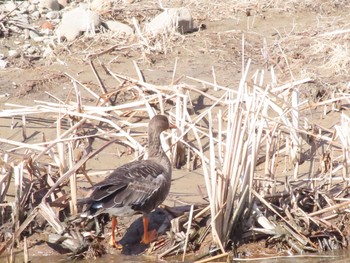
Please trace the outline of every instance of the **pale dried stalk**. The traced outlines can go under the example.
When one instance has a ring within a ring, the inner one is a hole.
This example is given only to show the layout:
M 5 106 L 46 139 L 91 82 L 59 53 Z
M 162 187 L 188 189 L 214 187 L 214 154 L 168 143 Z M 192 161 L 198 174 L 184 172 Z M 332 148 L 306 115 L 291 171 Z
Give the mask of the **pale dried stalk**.
M 292 121 L 293 129 L 290 131 L 291 135 L 292 144 L 291 155 L 294 166 L 294 178 L 296 179 L 298 176 L 299 167 L 301 151 L 301 137 L 300 137 L 298 132 L 297 131 L 299 128 L 299 109 L 298 111 L 299 103 L 299 92 L 297 87 L 294 87 L 293 91 L 292 92 L 292 111 L 291 109 Z
M 342 112 L 341 117 L 341 124 L 339 125 L 335 125 L 336 132 L 338 137 L 341 142 L 343 155 L 343 166 L 342 164 L 343 170 L 343 178 L 348 180 L 349 176 L 348 169 L 350 157 L 350 118 Z
M 230 255 L 227 253 L 223 253 L 206 259 L 196 261 L 193 263 L 202 263 L 213 262 L 217 262 L 217 260 L 224 257 L 228 257 Z M 226 260 L 225 262 L 227 262 Z
M 186 234 L 185 244 L 184 244 L 182 260 L 184 263 L 186 254 L 188 242 L 190 234 L 191 227 L 193 215 L 194 205 L 191 205 L 191 208 L 189 214 L 188 224 Z
M 77 210 L 77 177 L 75 171 L 69 179 L 70 185 L 70 190 L 71 198 L 70 207 L 71 213 L 72 215 L 76 215 L 78 211 Z M 69 164 L 68 163 L 70 170 L 74 165 L 74 161 L 75 163 L 74 156 L 74 152 L 72 143 L 69 143 L 68 146 L 68 156 L 69 156 L 68 160 Z
M 55 231 L 55 232 L 59 234 L 63 234 L 67 227 L 67 226 L 64 222 L 60 222 L 60 221 L 52 209 L 47 203 L 43 202 L 41 202 L 38 207 L 39 209 L 39 211 L 38 211 L 47 221 Z

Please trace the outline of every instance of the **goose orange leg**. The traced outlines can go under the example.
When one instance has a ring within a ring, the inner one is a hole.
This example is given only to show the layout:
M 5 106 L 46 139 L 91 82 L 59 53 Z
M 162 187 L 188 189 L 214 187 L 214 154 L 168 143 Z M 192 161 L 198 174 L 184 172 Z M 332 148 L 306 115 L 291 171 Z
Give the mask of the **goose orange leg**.
M 115 230 L 117 226 L 117 218 L 114 216 L 112 216 L 112 223 L 111 228 L 112 228 L 110 241 L 109 242 L 110 245 L 118 249 L 122 249 L 122 246 L 116 241 L 115 236 Z
M 157 232 L 156 230 L 148 231 L 149 220 L 147 215 L 143 215 L 143 219 L 144 233 L 143 237 L 141 241 L 141 243 L 148 244 L 156 240 L 157 236 Z

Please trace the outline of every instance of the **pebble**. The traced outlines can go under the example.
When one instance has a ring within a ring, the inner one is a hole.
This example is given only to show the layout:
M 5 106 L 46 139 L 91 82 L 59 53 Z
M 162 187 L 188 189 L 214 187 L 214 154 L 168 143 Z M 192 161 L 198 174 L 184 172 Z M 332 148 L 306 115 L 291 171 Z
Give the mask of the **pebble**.
M 14 10 L 17 6 L 14 2 L 11 2 L 9 1 L 5 3 L 0 6 L 1 11 L 6 13 Z
M 22 49 L 25 50 L 31 47 L 31 44 L 27 42 L 23 44 Z
M 22 15 L 17 15 L 16 17 L 16 21 L 18 24 L 25 25 L 30 25 L 29 20 L 29 15 L 27 14 L 20 14 Z
M 29 12 L 28 7 L 29 9 L 30 3 L 26 1 L 24 2 L 20 5 L 18 13 L 21 14 L 28 14 Z
M 30 55 L 31 55 L 37 52 L 37 48 L 32 46 L 30 47 L 27 49 L 26 48 L 26 53 Z
M 23 34 L 22 35 L 25 40 L 28 40 L 30 37 L 30 30 L 26 28 L 23 30 Z
M 109 20 L 105 22 L 105 23 L 108 29 L 118 34 L 131 35 L 134 33 L 133 27 L 132 29 L 129 25 L 127 25 L 122 23 L 118 21 Z
M 51 32 L 54 28 L 54 25 L 50 22 L 49 21 L 45 21 L 41 24 L 40 28 L 43 30 L 51 30 Z
M 31 18 L 34 20 L 38 20 L 41 16 L 40 12 L 38 11 L 34 11 L 33 13 L 32 11 Z
M 36 5 L 40 3 L 40 0 L 29 0 L 30 3 Z
M 31 13 L 31 17 L 33 14 L 33 12 L 37 12 L 37 8 L 36 5 L 32 4 L 30 4 L 27 9 L 28 12 Z
M 60 6 L 57 0 L 40 0 L 39 6 L 42 8 L 46 8 L 50 10 L 56 10 L 56 11 L 60 10 Z
M 93 0 L 91 3 L 90 8 L 91 10 L 99 12 L 103 11 L 108 10 L 112 7 L 112 2 L 115 0 Z
M 0 59 L 0 69 L 5 69 L 7 64 L 7 61 L 2 59 Z
M 180 33 L 188 33 L 194 31 L 193 20 L 191 13 L 189 9 L 184 7 L 180 8 L 171 8 L 167 9 L 163 12 L 152 19 L 145 27 L 145 31 L 153 35 L 162 34 L 168 34 L 172 32 L 176 31 Z
M 16 50 L 9 50 L 8 52 L 8 56 L 12 58 L 16 58 L 20 57 L 20 52 Z
M 41 36 L 38 34 L 39 33 L 32 30 L 29 30 L 29 36 L 31 39 L 35 39 L 39 37 Z
M 37 36 L 39 37 L 35 37 L 32 39 L 36 42 L 43 42 L 45 39 L 45 37 L 41 36 Z
M 51 20 L 60 18 L 60 13 L 57 11 L 49 11 L 51 12 L 46 13 L 46 18 Z
M 68 0 L 58 0 L 58 2 L 61 6 L 63 8 L 67 6 L 68 4 Z

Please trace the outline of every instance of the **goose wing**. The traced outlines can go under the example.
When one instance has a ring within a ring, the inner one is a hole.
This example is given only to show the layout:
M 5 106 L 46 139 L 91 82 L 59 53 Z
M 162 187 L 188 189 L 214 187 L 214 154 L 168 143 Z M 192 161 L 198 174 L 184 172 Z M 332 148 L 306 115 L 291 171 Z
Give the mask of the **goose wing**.
M 106 179 L 94 186 L 94 189 L 89 198 L 91 202 L 91 207 L 105 210 L 106 209 L 125 207 L 127 206 L 136 211 L 145 211 L 149 212 L 162 202 L 165 198 L 168 192 L 168 184 L 163 167 L 157 163 L 149 160 L 142 160 L 129 163 L 122 166 L 113 171 Z

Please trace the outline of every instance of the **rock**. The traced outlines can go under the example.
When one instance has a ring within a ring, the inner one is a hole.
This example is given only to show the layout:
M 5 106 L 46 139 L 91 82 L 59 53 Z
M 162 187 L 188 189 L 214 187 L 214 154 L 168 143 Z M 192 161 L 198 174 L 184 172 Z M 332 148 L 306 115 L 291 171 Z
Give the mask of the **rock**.
M 67 12 L 63 14 L 61 23 L 57 29 L 56 34 L 60 40 L 63 36 L 69 41 L 73 40 L 77 37 L 83 32 L 94 32 L 96 27 L 100 26 L 101 24 L 100 16 L 98 14 L 87 9 L 87 6 L 83 5 Z
M 22 15 L 17 15 L 16 17 L 16 21 L 17 23 L 22 25 L 23 26 L 29 27 L 30 26 L 29 19 L 29 15 L 27 14 L 20 14 Z
M 39 6 L 42 8 L 46 8 L 50 10 L 53 10 L 58 11 L 60 8 L 60 6 L 57 0 L 40 0 Z
M 6 60 L 0 59 L 0 69 L 2 69 L 6 68 L 7 62 Z
M 171 8 L 167 9 L 163 12 L 155 17 L 145 26 L 145 31 L 153 35 L 162 34 L 168 34 L 175 31 L 182 33 L 182 34 L 191 32 L 194 30 L 193 23 L 193 19 L 190 10 L 187 8 L 183 7 L 181 8 Z
M 22 3 L 19 8 L 19 13 L 22 14 L 28 14 L 29 12 L 29 10 L 28 9 L 31 4 L 28 2 L 26 1 Z
M 68 4 L 68 0 L 58 0 L 59 5 L 60 3 L 61 8 L 63 8 L 67 6 Z
M 40 26 L 41 29 L 44 30 L 48 30 L 52 31 L 54 28 L 54 27 L 53 23 L 52 23 L 48 21 L 44 21 Z
M 51 20 L 60 18 L 60 13 L 57 11 L 51 11 L 46 14 L 46 18 L 50 19 Z
M 133 28 L 130 27 L 130 26 L 117 21 L 109 20 L 105 22 L 105 23 L 108 29 L 111 30 L 111 31 L 121 35 L 132 35 L 134 32 Z
M 112 7 L 112 2 L 115 0 L 93 0 L 90 5 L 90 9 L 97 12 L 100 12 L 108 10 Z
M 36 5 L 40 3 L 40 0 L 29 0 L 30 3 Z
M 0 6 L 0 10 L 3 12 L 7 13 L 14 10 L 15 8 L 16 10 L 17 5 L 14 3 L 16 2 L 8 1 L 7 2 L 1 5 Z
M 32 47 L 29 47 L 26 51 L 27 54 L 32 55 L 36 53 L 38 52 L 36 51 L 38 51 L 36 47 L 30 46 Z
M 31 17 L 33 14 L 33 12 L 37 12 L 37 8 L 36 5 L 32 4 L 30 4 L 27 9 L 28 12 L 31 13 Z
M 22 34 L 25 40 L 28 40 L 30 37 L 30 30 L 26 28 L 23 30 L 23 34 Z
M 31 44 L 28 42 L 27 42 L 23 44 L 22 49 L 25 50 L 31 47 Z
M 32 30 L 29 30 L 29 36 L 31 39 L 35 39 L 41 36 L 40 35 L 39 33 Z
M 20 57 L 20 52 L 16 50 L 9 50 L 8 52 L 8 56 L 12 58 L 16 58 Z
M 43 42 L 46 38 L 42 36 L 39 36 L 32 39 L 36 42 Z
M 72 41 L 82 34 L 82 31 L 73 26 L 74 27 L 71 27 L 67 24 L 63 24 L 59 26 L 56 31 L 56 34 L 60 40 L 65 39 L 68 41 Z
M 38 11 L 34 11 L 33 13 L 32 11 L 31 18 L 34 20 L 38 20 L 41 16 L 40 12 Z

